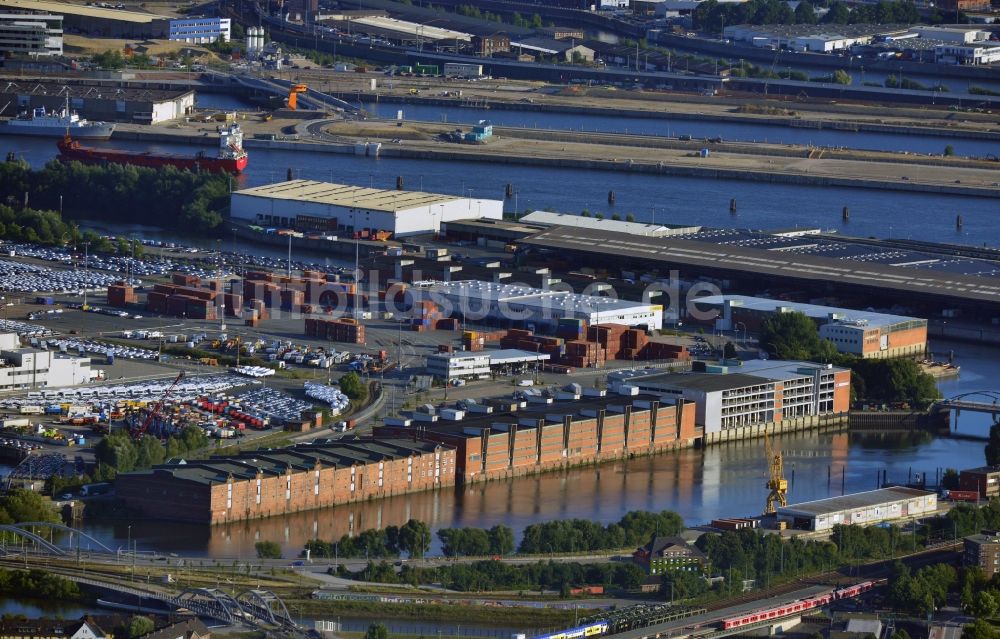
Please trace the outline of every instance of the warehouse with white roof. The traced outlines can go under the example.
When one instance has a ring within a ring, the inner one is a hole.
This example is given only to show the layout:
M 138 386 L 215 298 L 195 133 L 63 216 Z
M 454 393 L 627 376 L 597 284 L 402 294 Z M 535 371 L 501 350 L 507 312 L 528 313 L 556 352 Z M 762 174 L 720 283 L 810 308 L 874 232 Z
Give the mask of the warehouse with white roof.
M 522 285 L 470 280 L 446 282 L 414 282 L 413 287 L 406 292 L 411 303 L 427 300 L 432 300 L 444 309 L 445 315 L 462 316 L 468 321 L 493 322 L 508 325 L 522 325 L 538 329 L 557 326 L 559 318 L 572 318 L 583 319 L 589 324 L 619 324 L 657 329 L 662 328 L 663 306 L 594 295 L 579 294 L 564 290 L 545 290 Z
M 390 231 L 394 237 L 439 232 L 441 223 L 455 220 L 485 218 L 500 220 L 503 215 L 503 201 L 414 191 L 388 190 L 306 180 L 292 180 L 235 191 L 231 196 L 231 216 L 248 224 L 333 233 L 351 233 L 365 229 Z
M 931 515 L 937 511 L 937 497 L 935 493 L 906 487 L 890 487 L 786 506 L 777 508 L 777 520 L 786 522 L 790 528 L 815 531 L 828 531 L 836 525 L 875 525 L 884 522 Z

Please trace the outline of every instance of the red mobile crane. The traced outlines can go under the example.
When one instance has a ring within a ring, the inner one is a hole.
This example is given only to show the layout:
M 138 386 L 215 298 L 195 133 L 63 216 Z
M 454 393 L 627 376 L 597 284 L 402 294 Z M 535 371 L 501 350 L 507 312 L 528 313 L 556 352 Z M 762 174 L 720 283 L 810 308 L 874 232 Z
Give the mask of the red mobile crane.
M 159 413 L 162 408 L 164 403 L 170 394 L 185 376 L 185 372 L 181 371 L 170 386 L 166 389 L 161 397 L 148 413 L 142 423 L 133 427 L 131 434 L 135 440 L 141 439 L 147 431 L 153 420 Z

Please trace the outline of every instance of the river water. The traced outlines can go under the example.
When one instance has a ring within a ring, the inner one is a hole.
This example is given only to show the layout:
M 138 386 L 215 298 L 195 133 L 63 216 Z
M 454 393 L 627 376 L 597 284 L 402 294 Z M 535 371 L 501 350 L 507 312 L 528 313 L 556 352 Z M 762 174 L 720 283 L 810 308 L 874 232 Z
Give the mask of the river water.
M 507 202 L 507 211 L 551 208 L 561 212 L 577 213 L 585 209 L 606 214 L 634 215 L 637 221 L 762 229 L 813 227 L 860 236 L 893 237 L 970 244 L 1000 245 L 1000 235 L 994 233 L 997 199 L 830 187 L 820 187 L 611 172 L 605 172 L 468 162 L 385 158 L 377 159 L 335 154 L 252 149 L 248 169 L 239 179 L 240 186 L 253 186 L 285 179 L 289 168 L 295 177 L 393 189 L 397 175 L 403 177 L 406 188 L 503 200 L 505 184 L 513 184 L 517 194 Z M 43 139 L 0 137 L 0 155 L 11 151 L 38 167 L 56 156 L 55 142 Z M 113 147 L 192 154 L 205 147 L 115 141 Z M 729 213 L 730 198 L 737 200 L 738 215 Z M 842 221 L 841 210 L 847 205 L 851 212 L 849 221 Z M 955 229 L 955 215 L 963 215 L 963 229 Z M 607 204 L 608 191 L 616 192 L 616 205 Z

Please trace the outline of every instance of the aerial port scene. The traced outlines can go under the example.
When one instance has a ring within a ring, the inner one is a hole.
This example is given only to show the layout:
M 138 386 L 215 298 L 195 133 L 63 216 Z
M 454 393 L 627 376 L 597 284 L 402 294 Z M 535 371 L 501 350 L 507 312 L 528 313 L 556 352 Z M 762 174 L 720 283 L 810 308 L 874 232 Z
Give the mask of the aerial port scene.
M 983 0 L 0 0 L 0 639 L 722 639 L 1000 639 L 1000 1 Z

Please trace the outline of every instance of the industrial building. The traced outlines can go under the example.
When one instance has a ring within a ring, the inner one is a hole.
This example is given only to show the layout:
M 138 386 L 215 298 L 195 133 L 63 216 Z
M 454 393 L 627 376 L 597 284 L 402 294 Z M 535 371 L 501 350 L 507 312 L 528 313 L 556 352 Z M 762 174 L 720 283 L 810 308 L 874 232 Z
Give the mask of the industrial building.
M 120 474 L 115 483 L 116 494 L 128 506 L 152 518 L 213 524 L 283 515 L 289 513 L 438 488 L 455 484 L 456 449 L 445 444 L 412 439 L 386 439 L 358 438 L 300 444 L 286 448 L 246 452 L 235 456 L 176 462 L 155 466 L 150 470 Z
M 554 227 L 517 240 L 518 247 L 529 253 L 523 261 L 554 267 L 563 264 L 594 264 L 610 271 L 625 270 L 643 275 L 656 272 L 667 273 L 672 269 L 693 269 L 703 278 L 714 279 L 734 291 L 780 287 L 793 288 L 801 294 L 863 300 L 876 299 L 886 307 L 895 304 L 940 313 L 942 308 L 952 309 L 953 317 L 988 320 L 1000 314 L 1000 280 L 993 273 L 996 267 L 984 259 L 911 250 L 827 238 L 785 237 L 734 230 L 723 230 L 679 237 L 646 237 L 595 229 Z
M 46 0 L 0 0 L 0 8 L 24 11 L 40 11 L 63 16 L 63 24 L 66 32 L 96 37 L 141 38 L 165 38 L 169 30 L 170 19 L 163 16 L 135 11 Z
M 923 354 L 927 347 L 927 323 L 925 319 L 882 313 L 737 295 L 720 295 L 698 298 L 697 303 L 702 310 L 714 310 L 719 312 L 713 328 L 725 331 L 740 329 L 756 333 L 766 320 L 777 314 L 796 312 L 805 314 L 817 324 L 820 337 L 831 341 L 839 351 L 867 358 L 888 358 Z
M 169 21 L 168 40 L 199 44 L 214 43 L 221 39 L 228 42 L 231 38 L 231 22 L 230 18 L 206 17 L 179 19 Z
M 63 54 L 63 16 L 50 14 L 42 12 L 12 11 L 0 8 L 0 54 L 6 57 L 18 55 L 41 56 L 59 56 Z
M 1000 44 L 992 42 L 979 42 L 968 44 L 952 44 L 940 45 L 935 48 L 935 61 L 944 64 L 971 65 L 988 65 L 1000 62 Z
M 442 307 L 444 316 L 463 316 L 467 321 L 526 326 L 530 330 L 556 327 L 560 318 L 583 319 L 588 325 L 615 324 L 654 330 L 662 328 L 663 313 L 662 306 L 629 301 L 595 295 L 578 294 L 564 290 L 540 289 L 514 284 L 480 281 L 452 281 L 448 282 L 427 281 L 415 283 L 406 293 L 411 306 L 427 299 Z
M 687 373 L 664 373 L 655 369 L 620 371 L 609 374 L 608 381 L 612 388 L 634 387 L 641 391 L 693 402 L 696 407 L 696 422 L 703 430 L 705 443 L 724 440 L 758 428 L 781 430 L 789 424 L 811 425 L 823 417 L 847 414 L 850 401 L 850 370 L 826 365 L 789 361 L 755 360 L 744 362 L 739 366 L 703 366 L 704 370 Z
M 959 476 L 959 488 L 964 491 L 976 491 L 982 499 L 987 500 L 1000 496 L 1000 465 L 994 466 L 987 466 L 970 469 L 961 470 Z
M 534 368 L 542 363 L 551 359 L 551 354 L 534 352 L 517 349 L 500 349 L 498 350 L 469 352 L 465 351 L 427 355 L 426 370 L 428 374 L 447 380 L 473 377 L 481 375 L 490 376 L 494 373 L 519 370 L 526 368 Z
M 964 538 L 964 544 L 963 565 L 971 567 L 979 567 L 982 571 L 985 578 L 990 579 L 1000 571 L 1000 532 L 983 530 L 981 534 L 973 535 Z
M 601 219 L 579 215 L 542 211 L 535 211 L 519 217 L 519 222 L 529 224 L 597 229 L 646 236 L 659 237 L 663 236 L 696 233 L 701 230 L 700 226 L 658 224 Z
M 778 522 L 786 522 L 790 528 L 814 531 L 829 531 L 836 525 L 873 525 L 885 522 L 933 514 L 937 509 L 937 497 L 935 493 L 907 487 L 891 487 L 776 508 Z
M 0 392 L 8 391 L 72 386 L 91 382 L 93 374 L 88 357 L 79 357 L 31 348 L 21 348 L 18 336 L 14 333 L 0 333 Z
M 193 90 L 138 89 L 104 85 L 97 82 L 55 82 L 32 79 L 19 82 L 7 82 L 0 90 L 0 115 L 15 116 L 21 112 L 31 112 L 36 108 L 43 107 L 48 111 L 58 111 L 65 108 L 66 94 L 70 95 L 70 109 L 81 117 L 93 121 L 153 124 L 180 118 L 192 112 L 194 108 L 195 94 Z
M 375 35 L 402 42 L 431 43 L 444 41 L 453 42 L 471 42 L 472 34 L 429 24 L 423 24 L 382 16 L 365 16 L 350 19 L 350 27 L 352 31 Z
M 854 45 L 871 43 L 876 34 L 870 25 L 828 25 L 838 29 L 837 33 L 823 32 L 816 25 L 763 25 L 759 26 L 743 24 L 725 27 L 723 32 L 725 38 L 763 48 L 799 51 L 828 52 L 847 49 Z
M 503 219 L 503 201 L 463 197 L 414 191 L 386 190 L 306 180 L 292 180 L 235 191 L 231 197 L 231 217 L 253 224 L 288 228 L 358 233 L 364 230 L 385 230 L 397 237 L 438 231 L 442 222 L 473 218 Z
M 595 463 L 694 445 L 701 434 L 694 421 L 694 406 L 686 401 L 664 401 L 657 396 L 640 394 L 606 395 L 604 390 L 576 388 L 551 395 L 532 389 L 524 389 L 515 399 L 489 400 L 484 403 L 460 402 L 457 409 L 437 412 L 433 407 L 414 413 L 412 418 L 387 418 L 385 427 L 375 428 L 376 436 L 410 437 L 437 442 L 457 448 L 455 471 L 460 482 L 473 482 L 527 475 L 570 466 Z

